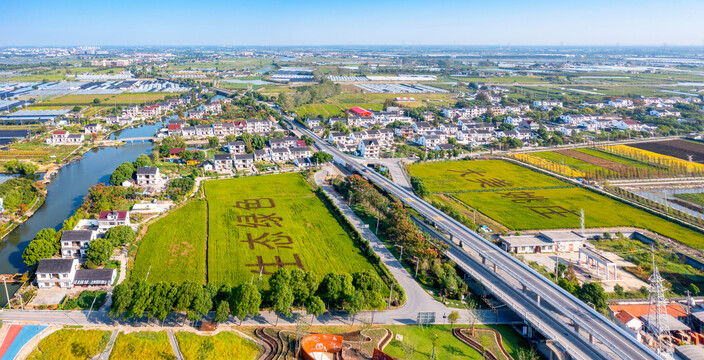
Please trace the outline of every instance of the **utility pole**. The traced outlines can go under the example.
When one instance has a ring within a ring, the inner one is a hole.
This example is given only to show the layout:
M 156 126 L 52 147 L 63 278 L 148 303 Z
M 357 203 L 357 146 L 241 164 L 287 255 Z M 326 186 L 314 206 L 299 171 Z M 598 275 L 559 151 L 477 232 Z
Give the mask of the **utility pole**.
M 388 304 L 388 307 L 390 310 L 392 297 L 393 292 L 393 288 L 394 284 L 395 283 L 391 282 L 390 292 Z
M 97 300 L 97 296 L 98 295 L 94 296 L 94 298 L 90 307 L 89 312 L 86 317 L 86 323 L 87 323 L 92 311 L 92 309 L 96 300 Z

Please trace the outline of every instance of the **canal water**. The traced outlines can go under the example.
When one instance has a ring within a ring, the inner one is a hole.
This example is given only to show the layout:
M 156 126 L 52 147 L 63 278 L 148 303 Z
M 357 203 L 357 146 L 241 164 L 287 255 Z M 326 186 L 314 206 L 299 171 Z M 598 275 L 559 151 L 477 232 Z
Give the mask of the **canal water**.
M 62 167 L 47 186 L 47 195 L 45 203 L 27 221 L 20 225 L 8 235 L 0 245 L 0 273 L 5 274 L 23 273 L 28 270 L 22 259 L 22 252 L 38 232 L 45 228 L 51 228 L 60 229 L 63 225 L 63 221 L 70 217 L 81 204 L 90 187 L 98 183 L 107 183 L 111 174 L 120 163 L 133 161 L 141 154 L 149 154 L 153 145 L 149 142 L 129 144 L 118 147 L 95 148 L 85 154 L 83 159 Z M 131 129 L 127 129 L 116 135 L 117 139 L 122 138 L 151 136 L 163 125 L 159 122 L 154 125 L 145 125 Z M 0 291 L 0 304 L 6 304 L 5 292 L 3 287 Z M 17 287 L 8 285 L 8 293 L 13 294 Z

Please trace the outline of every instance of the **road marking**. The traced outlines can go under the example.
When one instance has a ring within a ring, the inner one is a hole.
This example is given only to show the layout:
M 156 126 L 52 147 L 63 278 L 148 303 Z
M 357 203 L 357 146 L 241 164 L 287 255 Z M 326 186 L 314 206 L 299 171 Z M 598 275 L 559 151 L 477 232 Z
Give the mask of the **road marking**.
M 434 220 L 439 221 L 446 221 L 445 219 L 439 216 L 435 216 L 437 217 L 433 217 Z

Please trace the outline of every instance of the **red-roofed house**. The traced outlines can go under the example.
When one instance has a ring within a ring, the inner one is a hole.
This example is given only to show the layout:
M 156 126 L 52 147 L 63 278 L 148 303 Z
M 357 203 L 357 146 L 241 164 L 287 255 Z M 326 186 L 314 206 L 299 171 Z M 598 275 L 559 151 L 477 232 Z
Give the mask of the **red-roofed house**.
M 142 115 L 147 117 L 151 117 L 160 115 L 161 113 L 161 107 L 158 105 L 153 105 L 145 107 L 142 110 Z
M 297 140 L 294 147 L 304 147 L 308 145 L 304 142 L 306 141 L 301 140 Z
M 619 312 L 626 311 L 636 318 L 649 314 L 649 303 L 643 303 L 641 304 L 617 304 L 609 305 L 610 310 L 615 314 Z M 676 303 L 671 303 L 667 305 L 667 313 L 671 316 L 677 318 L 682 318 L 687 317 L 687 313 L 680 304 Z
M 366 110 L 360 107 L 352 107 L 349 111 L 353 114 L 358 116 L 367 117 L 371 117 L 372 115 L 371 111 Z
M 54 143 L 58 143 L 65 142 L 69 135 L 69 132 L 64 130 L 57 130 L 52 133 L 51 142 Z
M 627 311 L 623 310 L 618 312 L 614 314 L 614 317 L 623 324 L 630 329 L 636 332 L 638 332 L 641 330 L 644 323 L 639 319 L 631 314 Z
M 116 226 L 125 225 L 130 226 L 129 211 L 119 211 L 114 210 L 110 211 L 102 211 L 99 216 L 98 221 L 98 232 L 105 232 L 109 229 Z

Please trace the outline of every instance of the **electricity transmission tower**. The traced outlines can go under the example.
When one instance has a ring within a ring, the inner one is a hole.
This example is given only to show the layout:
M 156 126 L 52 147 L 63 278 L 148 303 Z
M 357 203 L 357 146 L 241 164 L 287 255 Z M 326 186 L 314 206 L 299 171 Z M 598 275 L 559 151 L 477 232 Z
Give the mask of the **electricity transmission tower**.
M 655 349 L 658 353 L 667 353 L 671 352 L 670 332 L 667 313 L 667 304 L 665 296 L 665 290 L 664 281 L 660 275 L 658 269 L 655 264 L 654 251 L 651 245 L 652 259 L 652 265 L 653 273 L 649 279 L 650 285 L 648 320 L 647 330 L 651 333 L 654 338 L 656 346 Z

